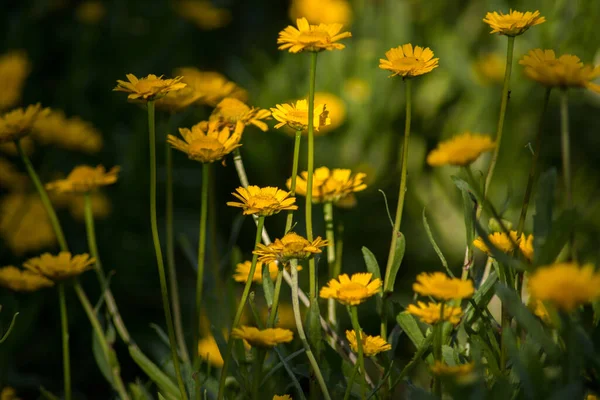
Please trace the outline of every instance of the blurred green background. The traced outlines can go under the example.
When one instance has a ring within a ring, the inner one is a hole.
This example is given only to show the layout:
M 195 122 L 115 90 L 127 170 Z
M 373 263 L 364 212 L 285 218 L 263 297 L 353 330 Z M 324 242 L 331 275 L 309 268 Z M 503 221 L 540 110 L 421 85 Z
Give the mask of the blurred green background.
M 595 28 L 600 20 L 600 7 L 592 0 L 462 0 L 452 1 L 400 0 L 352 0 L 352 18 L 344 28 L 353 34 L 345 50 L 318 54 L 317 91 L 337 95 L 341 107 L 328 106 L 332 120 L 342 124 L 316 140 L 316 165 L 366 172 L 369 189 L 358 194 L 357 208 L 335 210 L 335 219 L 344 223 L 343 271 L 352 272 L 365 270 L 360 248 L 365 245 L 375 253 L 381 265 L 385 265 L 391 230 L 380 189 L 386 193 L 390 208 L 395 208 L 399 181 L 399 167 L 404 117 L 404 92 L 401 80 L 378 68 L 378 61 L 390 48 L 406 43 L 430 47 L 440 60 L 438 69 L 415 80 L 408 191 L 402 230 L 406 236 L 407 252 L 398 276 L 396 299 L 403 306 L 413 297 L 409 286 L 418 272 L 442 268 L 424 231 L 421 217 L 424 207 L 436 238 L 454 271 L 461 271 L 465 242 L 461 197 L 449 177 L 459 171 L 449 167 L 433 169 L 425 165 L 426 154 L 442 139 L 467 130 L 495 134 L 507 38 L 491 34 L 482 19 L 488 11 L 537 10 L 548 20 L 516 39 L 510 100 L 498 167 L 491 189 L 491 199 L 507 220 L 517 223 L 531 158 L 528 143 L 534 139 L 545 89 L 525 79 L 518 61 L 530 48 L 546 48 L 577 55 L 586 63 L 600 63 L 600 49 Z M 106 270 L 115 271 L 110 283 L 124 318 L 137 343 L 160 364 L 168 359 L 168 351 L 149 323 L 164 324 L 149 224 L 146 111 L 128 102 L 123 94 L 110 91 L 128 72 L 142 77 L 150 73 L 170 75 L 175 67 L 190 66 L 222 73 L 249 92 L 249 105 L 266 108 L 308 95 L 308 55 L 277 51 L 277 33 L 291 23 L 288 1 L 216 0 L 211 4 L 230 13 L 219 28 L 178 12 L 178 1 L 116 0 L 90 3 L 67 0 L 6 1 L 0 12 L 0 55 L 16 49 L 26 52 L 32 68 L 25 84 L 21 106 L 37 102 L 90 122 L 102 133 L 103 149 L 92 155 L 39 146 L 31 156 L 45 182 L 81 163 L 122 166 L 119 183 L 104 190 L 113 211 L 97 223 L 99 246 Z M 14 312 L 20 312 L 14 332 L 0 348 L 0 385 L 14 385 L 24 398 L 36 398 L 40 385 L 57 394 L 62 386 L 60 334 L 56 290 L 49 289 L 31 294 L 16 294 L 0 288 L 0 333 L 6 329 Z M 230 279 L 236 257 L 249 258 L 255 230 L 251 220 L 225 204 L 239 183 L 230 159 L 225 167 L 214 166 L 205 303 L 211 315 L 221 314 L 220 326 L 229 324 L 218 282 L 228 282 L 229 293 L 241 288 Z M 584 260 L 596 262 L 600 256 L 597 151 L 600 146 L 600 96 L 585 90 L 571 90 L 570 105 L 575 202 L 585 221 L 578 242 Z M 178 238 L 176 257 L 184 322 L 189 326 L 193 305 L 201 171 L 200 165 L 175 152 L 175 231 Z M 284 187 L 291 170 L 293 139 L 285 132 L 247 128 L 241 149 L 251 184 Z M 81 399 L 110 399 L 110 390 L 96 366 L 91 349 L 91 329 L 84 313 L 72 292 L 69 301 L 74 389 Z M 208 118 L 210 107 L 195 107 L 170 119 L 159 115 L 159 210 L 164 209 L 163 134 Z M 541 168 L 560 167 L 558 98 L 553 95 L 545 123 Z M 63 209 L 59 214 L 73 252 L 87 252 L 84 225 Z M 0 265 L 19 264 L 42 251 L 58 251 L 53 246 L 17 255 L 8 245 L 6 231 L 0 245 Z M 125 382 L 144 377 L 117 342 Z M 374 304 L 361 308 L 363 325 L 368 334 L 377 333 Z M 266 224 L 273 238 L 283 231 L 285 215 L 268 218 Z M 100 293 L 93 273 L 81 277 L 91 298 L 98 299 Z M 321 207 L 315 206 L 315 233 L 324 236 Z M 412 351 L 408 343 L 401 342 L 396 355 L 404 359 Z M 486 171 L 488 159 L 484 157 L 475 164 L 475 169 Z M 484 261 L 478 253 L 474 274 L 479 275 Z M 321 259 L 321 286 L 326 280 L 325 259 Z M 530 232 L 534 208 L 530 210 L 525 232 Z M 22 170 L 18 158 L 2 154 Z M 7 188 L 0 188 L 0 197 L 9 195 Z M 304 233 L 302 221 L 295 230 Z

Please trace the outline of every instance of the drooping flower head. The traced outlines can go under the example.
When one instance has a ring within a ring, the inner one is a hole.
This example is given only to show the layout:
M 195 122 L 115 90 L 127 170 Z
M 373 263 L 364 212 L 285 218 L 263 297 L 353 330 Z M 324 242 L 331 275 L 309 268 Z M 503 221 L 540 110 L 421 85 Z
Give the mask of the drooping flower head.
M 61 252 L 56 256 L 46 252 L 39 257 L 32 258 L 23 263 L 23 267 L 31 271 L 36 272 L 52 280 L 62 280 L 79 275 L 89 269 L 91 269 L 95 262 L 95 258 L 90 257 L 88 253 L 72 256 L 70 252 Z
M 73 117 L 67 118 L 63 112 L 59 110 L 51 110 L 50 112 L 39 116 L 34 122 L 31 135 L 35 140 L 45 145 L 52 145 L 72 151 L 80 151 L 91 154 L 96 153 L 102 149 L 103 141 L 101 133 L 89 122 L 85 121 L 78 117 Z
M 217 344 L 215 338 L 212 336 L 200 339 L 197 346 L 198 356 L 213 366 L 219 368 L 223 366 L 224 362 Z
M 529 289 L 531 296 L 538 300 L 551 303 L 557 308 L 564 311 L 571 311 L 581 305 L 592 302 L 600 297 L 600 273 L 596 272 L 594 266 L 590 264 L 581 266 L 576 263 L 558 263 L 553 265 L 537 268 L 534 273 L 530 275 L 529 284 Z
M 293 341 L 293 332 L 287 329 L 275 328 L 270 328 L 259 330 L 258 328 L 246 326 L 241 326 L 241 327 L 233 329 L 231 335 L 234 338 L 245 339 L 252 347 L 271 348 L 282 343 L 287 343 Z
M 39 116 L 42 116 L 49 112 L 49 109 L 43 109 L 39 103 L 34 105 L 30 105 L 25 108 L 18 108 L 6 113 L 0 115 L 0 144 L 10 142 L 21 139 L 30 133 L 34 123 Z
M 433 58 L 435 53 L 428 47 L 424 48 L 419 46 L 414 47 L 409 43 L 391 49 L 385 53 L 387 59 L 380 59 L 379 68 L 391 71 L 393 76 L 399 75 L 405 78 L 409 78 L 425 74 L 430 72 L 434 69 L 438 67 L 439 58 Z
M 347 0 L 292 0 L 289 11 L 289 16 L 292 21 L 295 21 L 299 18 L 305 17 L 310 24 L 327 24 L 338 23 L 348 27 L 352 18 L 352 10 L 351 6 Z
M 370 297 L 380 292 L 382 285 L 381 279 L 377 278 L 372 280 L 372 273 L 354 273 L 351 278 L 346 274 L 342 274 L 336 279 L 331 279 L 325 287 L 321 288 L 320 295 L 321 298 L 332 298 L 337 300 L 342 304 L 352 306 L 360 304 L 367 300 Z
M 475 291 L 471 280 L 463 280 L 449 277 L 445 274 L 441 272 L 435 272 L 433 273 L 422 273 L 417 276 L 416 281 L 413 285 L 413 290 L 417 293 L 423 296 L 431 296 L 440 300 L 447 300 L 467 298 L 471 297 Z
M 191 129 L 179 127 L 179 131 L 184 140 L 182 140 L 172 135 L 167 135 L 167 142 L 174 148 L 187 154 L 190 159 L 205 163 L 211 163 L 220 160 L 237 148 L 241 146 L 240 142 L 244 126 L 241 122 L 235 123 L 233 130 L 228 126 L 221 126 L 215 121 L 207 123 L 203 121 L 191 127 Z
M 148 101 L 152 101 L 163 96 L 169 92 L 179 90 L 187 86 L 186 84 L 180 81 L 184 78 L 181 76 L 171 79 L 163 79 L 163 76 L 157 76 L 153 74 L 149 74 L 147 77 L 138 79 L 134 74 L 126 74 L 128 81 L 117 80 L 117 86 L 112 90 L 129 93 L 128 99 L 133 100 Z
M 348 207 L 354 205 L 356 201 L 354 193 L 364 190 L 368 187 L 364 182 L 366 175 L 365 173 L 359 173 L 352 175 L 351 169 L 334 169 L 330 170 L 326 167 L 320 167 L 315 170 L 313 176 L 313 185 L 312 196 L 313 202 L 318 203 L 331 202 Z M 308 172 L 303 170 L 296 180 L 296 194 L 306 196 Z M 291 186 L 291 178 L 289 178 L 286 183 L 289 189 Z
M 317 52 L 328 50 L 340 50 L 345 48 L 344 44 L 338 42 L 339 40 L 353 36 L 348 32 L 339 33 L 344 25 L 338 23 L 328 24 L 310 25 L 305 17 L 297 19 L 297 27 L 289 26 L 280 32 L 277 41 L 279 45 L 279 50 L 287 50 L 292 53 L 296 53 L 304 51 Z
M 276 130 L 286 125 L 295 130 L 304 131 L 308 129 L 308 104 L 307 100 L 298 100 L 297 102 L 291 103 L 277 104 L 275 108 L 271 108 L 272 115 L 279 123 L 275 126 Z M 329 113 L 323 104 L 317 104 L 314 108 L 313 124 L 315 131 L 319 131 L 320 127 L 332 124 L 331 123 L 331 119 L 328 117 Z
M 0 55 L 0 110 L 4 110 L 14 106 L 20 102 L 25 81 L 31 70 L 31 66 L 27 56 L 23 51 L 12 51 L 7 53 Z
M 242 202 L 227 202 L 228 206 L 243 208 L 243 215 L 257 214 L 260 216 L 270 216 L 284 210 L 295 210 L 298 208 L 295 204 L 296 198 L 290 196 L 289 192 L 273 187 L 268 187 L 260 188 L 259 186 L 251 185 L 246 188 L 240 187 L 232 194 Z
M 100 165 L 93 167 L 85 165 L 81 165 L 74 168 L 69 174 L 66 179 L 58 180 L 45 185 L 46 189 L 56 191 L 62 193 L 76 193 L 83 194 L 89 192 L 102 186 L 113 184 L 117 181 L 120 168 L 117 166 L 107 171 L 104 166 Z
M 530 11 L 524 12 L 515 11 L 511 9 L 508 14 L 506 14 L 495 12 L 488 12 L 483 20 L 486 23 L 492 28 L 491 34 L 496 33 L 503 35 L 514 37 L 522 34 L 531 27 L 542 23 L 546 21 L 545 17 L 541 16 L 539 11 L 531 12 Z
M 264 131 L 268 131 L 268 125 L 262 120 L 269 118 L 272 113 L 268 110 L 252 107 L 250 107 L 236 98 L 228 97 L 219 102 L 211 114 L 209 121 L 215 121 L 219 123 L 219 125 L 227 125 L 232 127 L 238 122 L 242 122 L 245 126 L 249 125 L 253 125 Z
M 364 356 L 368 357 L 372 357 L 381 352 L 391 350 L 391 344 L 387 343 L 381 336 L 368 336 L 363 331 L 361 335 L 362 343 L 362 347 Z M 356 353 L 358 352 L 358 346 L 356 334 L 355 330 L 346 330 L 346 337 L 349 343 L 352 350 Z
M 581 87 L 590 89 L 600 94 L 600 85 L 594 83 L 591 81 L 600 76 L 600 66 L 584 65 L 576 55 L 565 54 L 557 58 L 553 50 L 532 49 L 519 62 L 524 68 L 524 72 L 525 76 L 547 87 L 558 87 L 564 89 L 571 87 Z
M 466 132 L 450 139 L 439 143 L 436 149 L 432 150 L 427 157 L 427 163 L 432 166 L 452 165 L 461 166 L 469 165 L 477 159 L 481 154 L 492 150 L 496 147 L 496 143 L 488 135 L 474 134 Z
M 459 307 L 445 305 L 443 316 L 441 314 L 441 309 L 442 303 L 438 303 L 430 302 L 426 304 L 420 301 L 418 301 L 416 307 L 413 303 L 407 307 L 406 312 L 418 317 L 423 323 L 433 325 L 441 321 L 447 321 L 455 325 L 459 323 L 462 316 L 462 309 Z
M 228 97 L 237 99 L 243 102 L 247 100 L 248 96 L 247 92 L 218 72 L 206 71 L 202 71 L 192 67 L 183 67 L 175 70 L 174 73 L 177 76 L 183 76 L 182 82 L 186 83 L 188 86 L 201 95 L 198 102 L 204 104 L 214 107 L 222 100 Z
M 49 287 L 54 285 L 54 282 L 39 274 L 34 272 L 17 268 L 13 266 L 6 266 L 1 268 L 0 269 L 0 286 L 19 292 L 32 292 L 45 287 Z
M 257 249 L 252 253 L 258 255 L 261 262 L 273 262 L 277 261 L 285 264 L 292 259 L 308 259 L 321 252 L 320 248 L 326 246 L 329 242 L 318 237 L 311 242 L 299 235 L 293 232 L 288 232 L 283 238 L 277 239 L 269 245 L 258 244 Z

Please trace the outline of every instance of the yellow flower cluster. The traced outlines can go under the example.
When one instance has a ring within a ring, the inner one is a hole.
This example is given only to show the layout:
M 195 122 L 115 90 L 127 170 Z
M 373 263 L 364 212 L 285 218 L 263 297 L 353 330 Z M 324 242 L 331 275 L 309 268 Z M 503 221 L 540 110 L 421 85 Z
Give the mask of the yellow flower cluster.
M 363 354 L 367 357 L 371 357 L 377 355 L 378 353 L 391 350 L 392 346 L 384 339 L 380 336 L 371 336 L 367 335 L 362 332 L 361 335 Z M 352 350 L 356 353 L 358 352 L 358 344 L 355 330 L 346 330 L 346 337 L 349 343 Z
M 249 343 L 252 347 L 271 348 L 282 343 L 287 343 L 293 341 L 293 332 L 287 329 L 275 328 L 270 328 L 259 330 L 258 328 L 246 326 L 241 326 L 241 327 L 233 329 L 231 335 L 235 338 L 243 339 Z
M 296 198 L 290 196 L 290 193 L 275 187 L 268 187 L 262 188 L 251 185 L 246 188 L 240 187 L 232 194 L 242 202 L 227 202 L 228 206 L 244 208 L 243 214 L 246 215 L 258 214 L 260 216 L 270 216 L 284 210 L 295 210 L 298 208 L 295 204 Z
M 493 246 L 504 253 L 509 253 L 515 250 L 514 244 L 517 244 L 522 253 L 529 262 L 533 261 L 534 252 L 533 247 L 533 235 L 526 236 L 522 233 L 520 238 L 517 238 L 517 232 L 513 230 L 510 233 L 510 238 L 503 232 L 495 232 L 489 235 L 488 234 L 488 239 Z M 490 256 L 493 255 L 481 237 L 477 237 L 473 242 L 476 247 Z
M 346 274 L 342 274 L 336 279 L 331 279 L 325 287 L 321 288 L 320 295 L 321 298 L 330 298 L 335 299 L 342 304 L 349 306 L 354 306 L 363 303 L 370 297 L 380 292 L 382 285 L 382 281 L 378 278 L 372 279 L 372 273 L 354 273 L 351 278 Z
M 27 56 L 23 51 L 13 51 L 0 55 L 0 111 L 13 107 L 19 103 L 21 99 L 23 87 L 26 79 L 30 72 L 31 66 Z
M 240 142 L 244 126 L 242 122 L 235 123 L 233 130 L 227 125 L 222 127 L 215 121 L 207 122 L 203 121 L 191 127 L 191 129 L 180 127 L 179 131 L 184 140 L 182 140 L 172 135 L 167 135 L 167 142 L 174 148 L 187 154 L 190 159 L 204 163 L 211 163 L 220 160 L 237 148 L 241 146 Z
M 92 154 L 98 152 L 102 149 L 103 143 L 102 135 L 92 124 L 77 117 L 67 118 L 62 111 L 53 110 L 36 119 L 33 126 L 32 137 L 37 141 L 44 145 L 51 145 L 73 151 L 79 151 Z
M 311 258 L 316 254 L 321 253 L 320 247 L 326 246 L 328 242 L 318 237 L 312 242 L 293 232 L 288 232 L 282 239 L 277 238 L 273 243 L 268 245 L 258 244 L 256 250 L 252 253 L 259 256 L 259 260 L 264 263 L 271 263 L 276 261 L 285 264 L 292 259 L 297 259 L 299 260 Z
M 490 151 L 496 147 L 496 143 L 488 135 L 474 134 L 466 132 L 450 139 L 439 143 L 436 149 L 432 150 L 427 157 L 427 163 L 432 166 L 439 166 L 448 165 L 463 166 L 468 165 L 475 161 L 482 153 Z
M 113 184 L 117 181 L 120 167 L 114 167 L 107 172 L 104 166 L 100 165 L 94 168 L 86 165 L 81 165 L 74 168 L 67 177 L 66 179 L 58 180 L 45 185 L 47 190 L 63 193 L 82 194 L 90 192 L 102 186 Z
M 364 182 L 366 174 L 362 173 L 358 173 L 353 176 L 350 169 L 336 169 L 330 170 L 326 167 L 320 167 L 315 170 L 313 176 L 313 183 L 312 198 L 314 203 L 319 203 L 332 202 L 339 206 L 351 207 L 356 204 L 354 193 L 364 190 L 368 187 Z M 306 196 L 308 172 L 304 171 L 296 178 L 296 194 Z M 285 182 L 289 189 L 291 186 L 291 177 Z

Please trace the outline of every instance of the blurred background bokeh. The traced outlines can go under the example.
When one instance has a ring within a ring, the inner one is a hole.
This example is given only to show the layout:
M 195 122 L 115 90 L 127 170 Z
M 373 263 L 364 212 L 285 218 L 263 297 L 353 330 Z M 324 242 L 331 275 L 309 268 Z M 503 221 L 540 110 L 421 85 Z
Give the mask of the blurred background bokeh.
M 396 204 L 404 117 L 404 98 L 401 80 L 378 68 L 378 61 L 388 49 L 406 43 L 431 47 L 441 66 L 415 82 L 407 200 L 402 228 L 408 249 L 399 273 L 395 298 L 401 307 L 411 300 L 410 284 L 418 272 L 442 268 L 422 225 L 424 208 L 435 237 L 455 272 L 461 269 L 465 239 L 460 193 L 449 178 L 459 171 L 450 167 L 431 169 L 424 158 L 439 140 L 467 130 L 494 135 L 498 116 L 507 38 L 491 34 L 482 20 L 487 11 L 539 10 L 548 21 L 516 39 L 510 100 L 502 149 L 491 192 L 492 200 L 508 221 L 517 222 L 531 159 L 530 147 L 541 111 L 544 89 L 524 78 L 518 60 L 533 47 L 578 55 L 585 63 L 600 63 L 600 50 L 596 28 L 600 20 L 600 8 L 594 0 L 467 0 L 445 1 L 407 0 L 248 0 L 108 1 L 40 0 L 4 1 L 0 13 L 0 107 L 3 111 L 37 102 L 65 114 L 58 126 L 63 135 L 28 142 L 27 147 L 44 183 L 65 175 L 77 164 L 121 166 L 119 182 L 97 194 L 94 200 L 99 246 L 105 268 L 112 272 L 110 284 L 124 318 L 137 343 L 159 364 L 168 360 L 168 349 L 150 324 L 164 325 L 148 218 L 147 118 L 144 109 L 111 90 L 128 73 L 172 76 L 176 68 L 189 67 L 218 72 L 247 91 L 249 106 L 267 108 L 308 95 L 308 56 L 277 51 L 276 34 L 301 15 L 313 22 L 340 22 L 353 33 L 344 50 L 319 54 L 316 88 L 334 123 L 316 139 L 316 165 L 366 172 L 369 189 L 357 194 L 357 207 L 335 210 L 335 219 L 344 223 L 343 271 L 352 272 L 365 270 L 360 247 L 367 246 L 385 266 L 391 231 L 382 190 L 392 208 Z M 0 333 L 6 329 L 14 312 L 20 312 L 14 332 L 0 347 L 0 383 L 17 387 L 23 398 L 36 398 L 39 386 L 60 393 L 62 382 L 60 334 L 56 290 L 49 289 L 30 294 L 16 294 L 0 288 Z M 210 322 L 224 327 L 230 322 L 222 293 L 231 294 L 242 287 L 231 278 L 235 263 L 249 258 L 255 229 L 252 221 L 225 204 L 239 183 L 231 159 L 225 166 L 215 165 L 211 196 L 205 302 Z M 13 149 L 0 147 L 0 265 L 20 265 L 26 258 L 59 250 L 43 209 Z M 597 151 L 600 147 L 600 96 L 584 89 L 571 92 L 570 103 L 575 203 L 584 217 L 578 244 L 585 259 L 596 262 L 600 255 Z M 189 327 L 193 306 L 201 172 L 200 164 L 174 153 L 176 258 L 184 323 Z M 247 127 L 241 150 L 251 184 L 284 187 L 291 170 L 293 140 L 288 131 L 272 129 L 267 132 Z M 91 348 L 91 328 L 76 298 L 70 294 L 69 305 L 74 389 L 82 399 L 110 399 L 110 390 L 96 366 Z M 159 159 L 159 210 L 164 209 L 164 136 L 207 118 L 212 107 L 199 104 L 173 116 L 158 113 Z M 54 197 L 72 251 L 87 252 L 81 198 Z M 558 98 L 552 97 L 545 124 L 541 168 L 560 167 Z M 144 377 L 117 342 L 125 381 Z M 366 333 L 376 334 L 378 325 L 372 304 L 361 316 Z M 81 277 L 91 299 L 99 299 L 99 289 L 93 273 Z M 266 220 L 272 238 L 284 230 L 285 215 Z M 315 206 L 315 234 L 324 236 L 321 207 Z M 404 360 L 411 352 L 409 343 L 399 345 L 396 356 Z M 481 158 L 473 167 L 483 171 L 489 159 Z M 478 253 L 474 275 L 479 275 L 483 260 Z M 326 281 L 326 266 L 321 259 L 321 285 Z M 525 230 L 530 233 L 532 209 Z M 304 233 L 302 221 L 295 230 Z

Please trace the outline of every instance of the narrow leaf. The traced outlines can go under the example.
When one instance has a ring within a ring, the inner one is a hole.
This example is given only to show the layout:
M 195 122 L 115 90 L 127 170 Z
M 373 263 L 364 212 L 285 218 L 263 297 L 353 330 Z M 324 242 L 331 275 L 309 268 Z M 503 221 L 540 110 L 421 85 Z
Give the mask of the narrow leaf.
M 394 288 L 396 277 L 404 256 L 406 244 L 405 237 L 401 232 L 396 232 L 399 236 L 397 240 L 393 258 L 393 263 L 391 266 L 391 270 L 389 274 L 389 280 L 386 282 L 387 286 L 383 288 L 383 292 L 392 292 Z
M 129 347 L 129 353 L 134 361 L 159 388 L 164 393 L 176 397 L 180 394 L 178 388 L 168 376 L 158 367 L 142 353 L 138 347 L 133 345 Z
M 268 309 L 272 309 L 271 308 L 273 304 L 274 290 L 274 285 L 270 275 L 268 264 L 264 263 L 262 266 L 262 282 L 263 290 Z
M 454 275 L 450 269 L 448 263 L 441 250 L 437 244 L 434 238 L 425 213 L 425 209 L 424 207 L 422 214 L 423 223 L 428 237 L 431 244 L 448 274 L 454 279 Z
M 404 331 L 417 349 L 421 347 L 425 338 L 414 317 L 406 312 L 402 312 L 398 314 L 396 319 L 398 324 Z
M 554 196 L 557 177 L 556 169 L 552 168 L 541 175 L 538 182 L 538 188 L 536 198 L 536 209 L 533 218 L 534 252 L 535 264 L 539 266 L 538 257 L 552 228 L 552 213 L 554 202 Z
M 368 271 L 373 275 L 373 279 L 377 278 L 381 279 L 381 275 L 380 268 L 377 261 L 375 256 L 367 247 L 363 246 L 361 250 L 363 255 L 364 260 Z M 382 300 L 383 293 L 381 291 L 376 294 L 376 308 L 378 315 L 382 314 L 383 303 Z
M 315 357 L 318 359 L 321 352 L 323 348 L 322 335 L 322 330 L 320 322 L 320 314 L 318 302 L 314 301 L 316 302 L 311 302 L 307 315 L 308 338 L 312 349 L 315 354 Z

